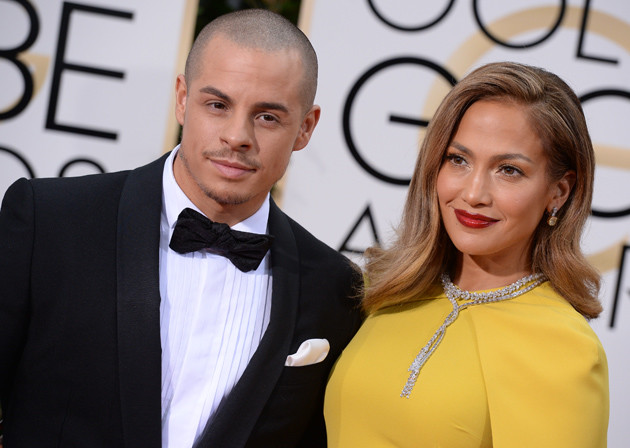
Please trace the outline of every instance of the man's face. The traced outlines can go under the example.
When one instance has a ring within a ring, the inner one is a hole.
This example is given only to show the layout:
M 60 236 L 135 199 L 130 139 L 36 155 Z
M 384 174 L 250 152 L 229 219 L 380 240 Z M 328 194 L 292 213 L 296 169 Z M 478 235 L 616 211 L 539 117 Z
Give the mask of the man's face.
M 176 88 L 176 117 L 183 127 L 181 145 L 174 167 L 175 177 L 179 185 L 192 202 L 212 219 L 232 225 L 252 215 L 260 206 L 273 185 L 284 174 L 292 153 L 306 146 L 319 118 L 319 107 L 315 106 L 306 112 L 302 95 L 304 74 L 302 64 L 297 51 L 266 52 L 262 50 L 242 47 L 220 35 L 213 38 L 206 46 L 199 69 L 187 86 L 184 76 L 178 76 Z

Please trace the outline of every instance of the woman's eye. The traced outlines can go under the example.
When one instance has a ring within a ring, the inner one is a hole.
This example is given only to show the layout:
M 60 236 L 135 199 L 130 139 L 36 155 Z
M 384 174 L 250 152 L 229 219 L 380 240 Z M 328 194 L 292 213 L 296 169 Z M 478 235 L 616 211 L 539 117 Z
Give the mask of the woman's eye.
M 465 159 L 462 156 L 454 154 L 450 154 L 446 156 L 446 159 L 455 165 L 461 165 L 465 163 Z
M 500 171 L 505 174 L 511 176 L 519 175 L 523 173 L 522 172 L 521 170 L 513 166 L 509 165 L 505 165 L 500 168 Z

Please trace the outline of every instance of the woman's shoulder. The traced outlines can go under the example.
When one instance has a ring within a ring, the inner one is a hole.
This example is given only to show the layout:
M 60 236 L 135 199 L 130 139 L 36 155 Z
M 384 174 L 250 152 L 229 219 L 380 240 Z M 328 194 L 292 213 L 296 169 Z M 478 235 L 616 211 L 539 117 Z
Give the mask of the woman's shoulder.
M 478 312 L 471 309 L 479 337 L 496 346 L 503 346 L 507 350 L 515 346 L 521 346 L 519 352 L 526 357 L 530 356 L 547 357 L 549 361 L 564 359 L 568 356 L 574 356 L 582 359 L 588 363 L 605 363 L 605 355 L 601 342 L 587 320 L 553 289 L 548 281 L 538 287 L 514 299 L 488 306 L 483 310 L 484 305 L 480 306 Z
M 486 384 L 493 425 L 493 440 L 496 446 L 508 444 L 516 438 L 525 446 L 605 446 L 608 415 L 608 367 L 603 346 L 587 320 L 553 289 L 549 282 L 544 284 L 514 299 L 488 306 L 485 310 L 471 310 L 477 335 L 478 351 Z M 527 421 L 528 425 L 513 425 L 518 420 Z
M 544 321 L 548 319 L 558 325 L 563 324 L 591 329 L 588 320 L 574 308 L 566 299 L 556 292 L 551 283 L 548 281 L 530 291 L 510 301 L 516 313 L 522 318 L 530 318 Z

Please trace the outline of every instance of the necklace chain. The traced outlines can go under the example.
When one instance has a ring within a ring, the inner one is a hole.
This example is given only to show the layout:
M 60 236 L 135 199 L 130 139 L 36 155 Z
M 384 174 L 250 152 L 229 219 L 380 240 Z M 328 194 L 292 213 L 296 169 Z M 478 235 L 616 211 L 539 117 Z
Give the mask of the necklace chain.
M 445 273 L 440 276 L 444 291 L 453 308 L 444 321 L 428 342 L 420 351 L 408 369 L 411 373 L 401 393 L 401 397 L 408 398 L 417 380 L 421 369 L 443 339 L 447 327 L 456 320 L 460 311 L 471 306 L 511 299 L 521 295 L 533 289 L 543 283 L 546 279 L 543 274 L 538 273 L 527 276 L 505 287 L 492 291 L 479 293 L 462 290 L 451 282 L 449 275 Z M 464 303 L 458 303 L 456 299 L 461 299 Z

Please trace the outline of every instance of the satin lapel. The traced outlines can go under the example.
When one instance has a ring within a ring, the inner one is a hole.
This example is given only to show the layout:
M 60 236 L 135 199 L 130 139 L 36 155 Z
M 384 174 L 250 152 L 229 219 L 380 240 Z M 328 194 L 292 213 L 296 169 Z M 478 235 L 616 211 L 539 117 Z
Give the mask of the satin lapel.
M 124 187 L 120 202 L 118 220 L 117 264 L 118 286 L 118 339 L 121 406 L 125 447 L 161 447 L 161 353 L 159 307 L 160 303 L 159 284 L 159 257 L 160 219 L 162 199 L 162 176 L 165 156 L 150 164 L 130 172 Z
M 269 224 L 270 232 L 275 238 L 271 248 L 271 259 L 273 284 L 270 322 L 258 348 L 249 363 L 242 376 L 228 396 L 222 403 L 206 428 L 196 447 L 244 447 L 283 370 L 294 332 L 297 315 L 297 307 L 299 296 L 299 259 L 296 242 L 286 215 L 271 201 Z

